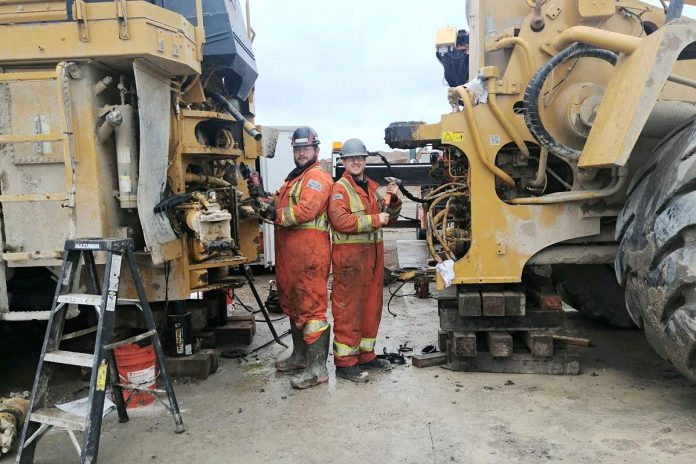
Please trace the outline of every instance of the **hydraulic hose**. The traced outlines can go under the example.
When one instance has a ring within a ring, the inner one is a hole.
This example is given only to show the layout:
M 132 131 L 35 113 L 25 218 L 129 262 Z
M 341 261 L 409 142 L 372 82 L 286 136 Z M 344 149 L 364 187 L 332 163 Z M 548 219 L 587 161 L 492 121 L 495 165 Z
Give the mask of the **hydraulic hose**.
M 239 110 L 232 105 L 224 96 L 218 93 L 210 91 L 206 91 L 205 94 L 219 104 L 239 122 L 243 125 L 244 130 L 256 140 L 258 141 L 262 138 L 262 134 L 257 130 L 255 126 L 244 117 Z
M 562 51 L 543 65 L 532 78 L 525 92 L 524 102 L 527 110 L 525 114 L 525 121 L 529 130 L 542 147 L 546 148 L 553 154 L 572 161 L 577 161 L 582 152 L 557 142 L 546 129 L 541 119 L 539 111 L 539 96 L 546 80 L 556 67 L 568 59 L 588 57 L 598 58 L 615 65 L 618 59 L 618 55 L 609 50 L 601 49 L 578 43 L 575 43 Z

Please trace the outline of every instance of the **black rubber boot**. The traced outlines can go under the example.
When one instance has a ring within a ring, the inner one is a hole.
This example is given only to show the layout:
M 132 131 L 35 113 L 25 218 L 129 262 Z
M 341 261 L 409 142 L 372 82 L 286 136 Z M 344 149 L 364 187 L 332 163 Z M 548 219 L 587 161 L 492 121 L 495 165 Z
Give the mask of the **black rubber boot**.
M 392 369 L 391 363 L 384 359 L 377 358 L 365 363 L 359 364 L 359 367 L 367 369 L 377 370 L 384 371 L 391 371 Z
M 307 366 L 299 373 L 291 378 L 290 382 L 292 387 L 299 389 L 305 389 L 319 384 L 328 382 L 328 371 L 326 366 L 329 350 L 331 326 L 329 326 L 322 334 L 318 340 L 312 344 L 306 345 L 307 349 Z
M 307 363 L 307 346 L 304 341 L 302 330 L 298 329 L 292 321 L 290 324 L 293 343 L 293 351 L 291 355 L 284 359 L 276 360 L 275 367 L 278 372 L 289 372 L 304 368 Z
M 336 367 L 336 375 L 344 379 L 349 380 L 356 383 L 363 383 L 368 382 L 369 378 L 368 372 L 363 369 L 361 365 L 357 365 L 349 367 Z

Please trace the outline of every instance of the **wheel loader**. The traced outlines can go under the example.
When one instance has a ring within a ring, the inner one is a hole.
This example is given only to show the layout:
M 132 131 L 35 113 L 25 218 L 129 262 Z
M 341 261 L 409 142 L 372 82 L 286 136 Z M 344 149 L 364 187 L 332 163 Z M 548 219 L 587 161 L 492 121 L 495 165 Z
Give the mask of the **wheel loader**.
M 669 1 L 657 6 L 636 0 L 470 0 L 465 3 L 469 29 L 445 28 L 437 32 L 436 55 L 444 67 L 450 111 L 435 124 L 413 121 L 392 123 L 385 131 L 385 141 L 393 148 L 408 149 L 429 146 L 443 151 L 429 172 L 436 186 L 425 197 L 423 216 L 428 248 L 438 264 L 437 280 L 440 346 L 453 370 L 573 374 L 579 371 L 577 354 L 558 345 L 558 334 L 563 326 L 562 300 L 586 315 L 623 327 L 639 326 L 654 349 L 688 378 L 696 380 L 696 152 L 696 23 L 682 15 L 685 4 L 694 5 L 695 1 Z
M 258 259 L 259 219 L 251 204 L 247 182 L 239 173 L 242 166 L 253 175 L 257 157 L 274 153 L 274 132 L 254 125 L 254 85 L 257 73 L 252 46 L 253 32 L 238 0 L 151 0 L 147 1 L 103 0 L 0 0 L 0 177 L 0 324 L 47 318 L 66 239 L 86 237 L 133 238 L 147 297 L 154 304 L 190 300 L 192 293 L 223 291 L 240 283 L 229 270 Z M 121 295 L 135 295 L 132 281 L 123 278 Z

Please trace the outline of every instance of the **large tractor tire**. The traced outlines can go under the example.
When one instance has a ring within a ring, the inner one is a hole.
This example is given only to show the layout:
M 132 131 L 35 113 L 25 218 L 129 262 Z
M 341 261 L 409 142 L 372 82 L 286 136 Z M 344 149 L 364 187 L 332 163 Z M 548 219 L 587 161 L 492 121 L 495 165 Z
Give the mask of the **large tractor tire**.
M 613 266 L 598 264 L 596 265 L 561 265 L 553 267 L 553 274 L 559 292 L 565 302 L 577 310 L 585 317 L 618 327 L 627 328 L 635 327 L 634 323 L 626 309 L 624 290 L 616 281 Z
M 618 280 L 625 288 L 627 309 L 638 326 L 643 328 L 647 339 L 657 352 L 691 380 L 696 381 L 696 155 L 696 125 L 693 120 L 688 124 L 682 125 L 660 143 L 653 154 L 652 163 L 629 189 L 629 198 L 617 222 L 616 237 L 620 243 L 615 265 Z

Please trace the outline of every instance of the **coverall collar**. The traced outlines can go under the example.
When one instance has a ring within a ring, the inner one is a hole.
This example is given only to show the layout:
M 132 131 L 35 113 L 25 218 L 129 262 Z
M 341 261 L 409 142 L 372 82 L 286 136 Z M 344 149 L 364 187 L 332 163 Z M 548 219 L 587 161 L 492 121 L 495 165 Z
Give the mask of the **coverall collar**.
M 297 167 L 292 170 L 288 176 L 287 175 L 286 181 L 291 181 L 296 178 L 300 176 L 307 171 L 312 168 L 320 164 L 318 160 L 316 162 L 310 165 L 303 167 Z

